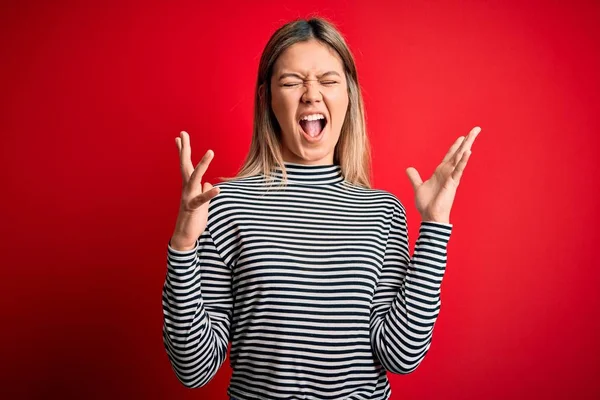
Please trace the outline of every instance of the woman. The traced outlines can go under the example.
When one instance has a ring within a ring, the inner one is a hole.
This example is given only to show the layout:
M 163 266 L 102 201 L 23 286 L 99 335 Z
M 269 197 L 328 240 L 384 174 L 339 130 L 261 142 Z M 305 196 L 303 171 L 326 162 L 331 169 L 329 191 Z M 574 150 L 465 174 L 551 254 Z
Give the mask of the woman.
M 451 232 L 449 214 L 459 180 L 469 158 L 471 146 L 480 129 L 476 128 L 453 144 L 431 178 L 423 183 L 414 167 L 406 170 L 415 191 L 416 205 L 422 219 L 414 256 L 410 259 L 405 209 L 399 200 L 388 192 L 369 188 L 369 150 L 364 121 L 363 105 L 354 60 L 338 30 L 322 19 L 292 21 L 276 31 L 266 46 L 260 61 L 255 100 L 254 130 L 250 152 L 238 176 L 215 186 L 200 182 L 214 154 L 209 150 L 195 169 L 191 163 L 189 135 L 183 131 L 177 140 L 184 186 L 176 227 L 168 247 L 168 269 L 163 292 L 164 344 L 177 377 L 188 387 L 200 387 L 210 381 L 225 360 L 229 340 L 232 344 L 230 362 L 233 372 L 227 394 L 236 399 L 388 399 L 391 393 L 386 371 L 405 374 L 415 370 L 430 347 L 432 332 L 440 307 L 440 287 L 446 264 L 446 248 Z

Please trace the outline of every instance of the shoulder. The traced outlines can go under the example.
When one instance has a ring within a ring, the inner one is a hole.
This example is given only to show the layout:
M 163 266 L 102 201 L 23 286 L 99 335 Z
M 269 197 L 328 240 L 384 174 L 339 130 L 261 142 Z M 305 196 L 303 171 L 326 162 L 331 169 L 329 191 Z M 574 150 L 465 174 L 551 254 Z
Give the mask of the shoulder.
M 386 190 L 373 188 L 367 188 L 350 183 L 351 182 L 344 181 L 342 185 L 343 188 L 360 197 L 365 201 L 374 203 L 378 203 L 383 206 L 391 208 L 396 212 L 405 213 L 405 207 L 396 195 Z
M 218 195 L 211 200 L 210 205 L 211 210 L 243 204 L 250 201 L 258 195 L 259 195 L 264 185 L 264 182 L 261 176 L 250 176 L 248 177 L 234 178 L 213 184 L 214 187 L 218 187 L 220 190 Z
M 221 191 L 217 197 L 235 197 L 239 195 L 249 196 L 248 195 L 261 189 L 264 185 L 263 178 L 259 175 L 255 176 L 239 177 L 228 179 L 214 184 L 214 187 L 218 187 Z
M 230 190 L 238 188 L 249 188 L 262 186 L 263 180 L 261 175 L 254 175 L 256 176 L 242 177 L 238 177 L 230 179 L 214 184 L 215 187 L 218 187 L 222 190 Z

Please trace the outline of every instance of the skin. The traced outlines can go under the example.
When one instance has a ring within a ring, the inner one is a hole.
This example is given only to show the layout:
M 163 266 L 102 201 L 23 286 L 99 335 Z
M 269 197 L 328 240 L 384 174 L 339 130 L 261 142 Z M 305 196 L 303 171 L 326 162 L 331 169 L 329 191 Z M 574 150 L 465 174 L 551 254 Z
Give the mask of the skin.
M 334 152 L 347 111 L 349 102 L 347 85 L 342 61 L 336 52 L 321 42 L 311 40 L 292 45 L 281 54 L 274 65 L 271 83 L 272 100 L 271 106 L 282 131 L 282 156 L 284 161 L 309 165 L 333 165 Z M 323 138 L 317 143 L 312 143 L 306 140 L 298 123 L 301 113 L 314 110 L 323 113 L 327 119 L 327 124 L 324 129 Z
M 423 182 L 418 172 L 413 166 L 406 169 L 406 173 L 412 185 L 415 192 L 415 203 L 423 221 L 427 221 L 445 223 L 449 223 L 450 213 L 459 183 L 471 154 L 471 148 L 476 138 L 481 131 L 481 127 L 474 127 L 467 136 L 461 136 L 454 142 L 432 175 L 427 181 Z

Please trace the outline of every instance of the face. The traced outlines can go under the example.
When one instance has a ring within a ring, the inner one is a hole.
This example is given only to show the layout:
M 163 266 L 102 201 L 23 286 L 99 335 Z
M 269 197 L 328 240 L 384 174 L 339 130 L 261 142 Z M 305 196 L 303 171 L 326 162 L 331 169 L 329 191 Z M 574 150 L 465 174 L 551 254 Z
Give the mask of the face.
M 326 165 L 333 164 L 335 147 L 338 141 L 349 103 L 347 84 L 342 61 L 335 51 L 326 45 L 314 40 L 294 44 L 284 51 L 277 60 L 274 66 L 271 82 L 272 101 L 271 106 L 281 128 L 281 148 L 284 161 L 309 165 Z

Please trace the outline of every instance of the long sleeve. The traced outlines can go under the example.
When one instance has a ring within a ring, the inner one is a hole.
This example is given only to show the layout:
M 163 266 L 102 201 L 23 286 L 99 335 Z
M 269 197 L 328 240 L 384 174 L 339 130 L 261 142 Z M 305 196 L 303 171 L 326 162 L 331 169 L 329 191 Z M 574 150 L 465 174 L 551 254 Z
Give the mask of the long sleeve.
M 370 333 L 371 343 L 374 353 L 385 369 L 393 373 L 406 374 L 415 370 L 423 359 L 430 347 L 434 325 L 440 311 L 440 288 L 446 265 L 447 246 L 452 228 L 451 224 L 422 221 L 412 260 L 409 256 L 409 245 L 405 211 L 401 208 L 394 213 L 384 259 L 382 272 L 374 296 L 371 310 Z
M 225 360 L 227 352 L 233 304 L 231 284 L 231 270 L 222 260 L 211 236 L 210 232 L 207 228 L 197 241 L 196 249 L 188 251 L 176 251 L 169 244 L 167 251 L 167 270 L 162 299 L 163 311 L 163 337 L 165 348 L 174 371 L 180 381 L 187 387 L 201 387 L 211 380 Z

